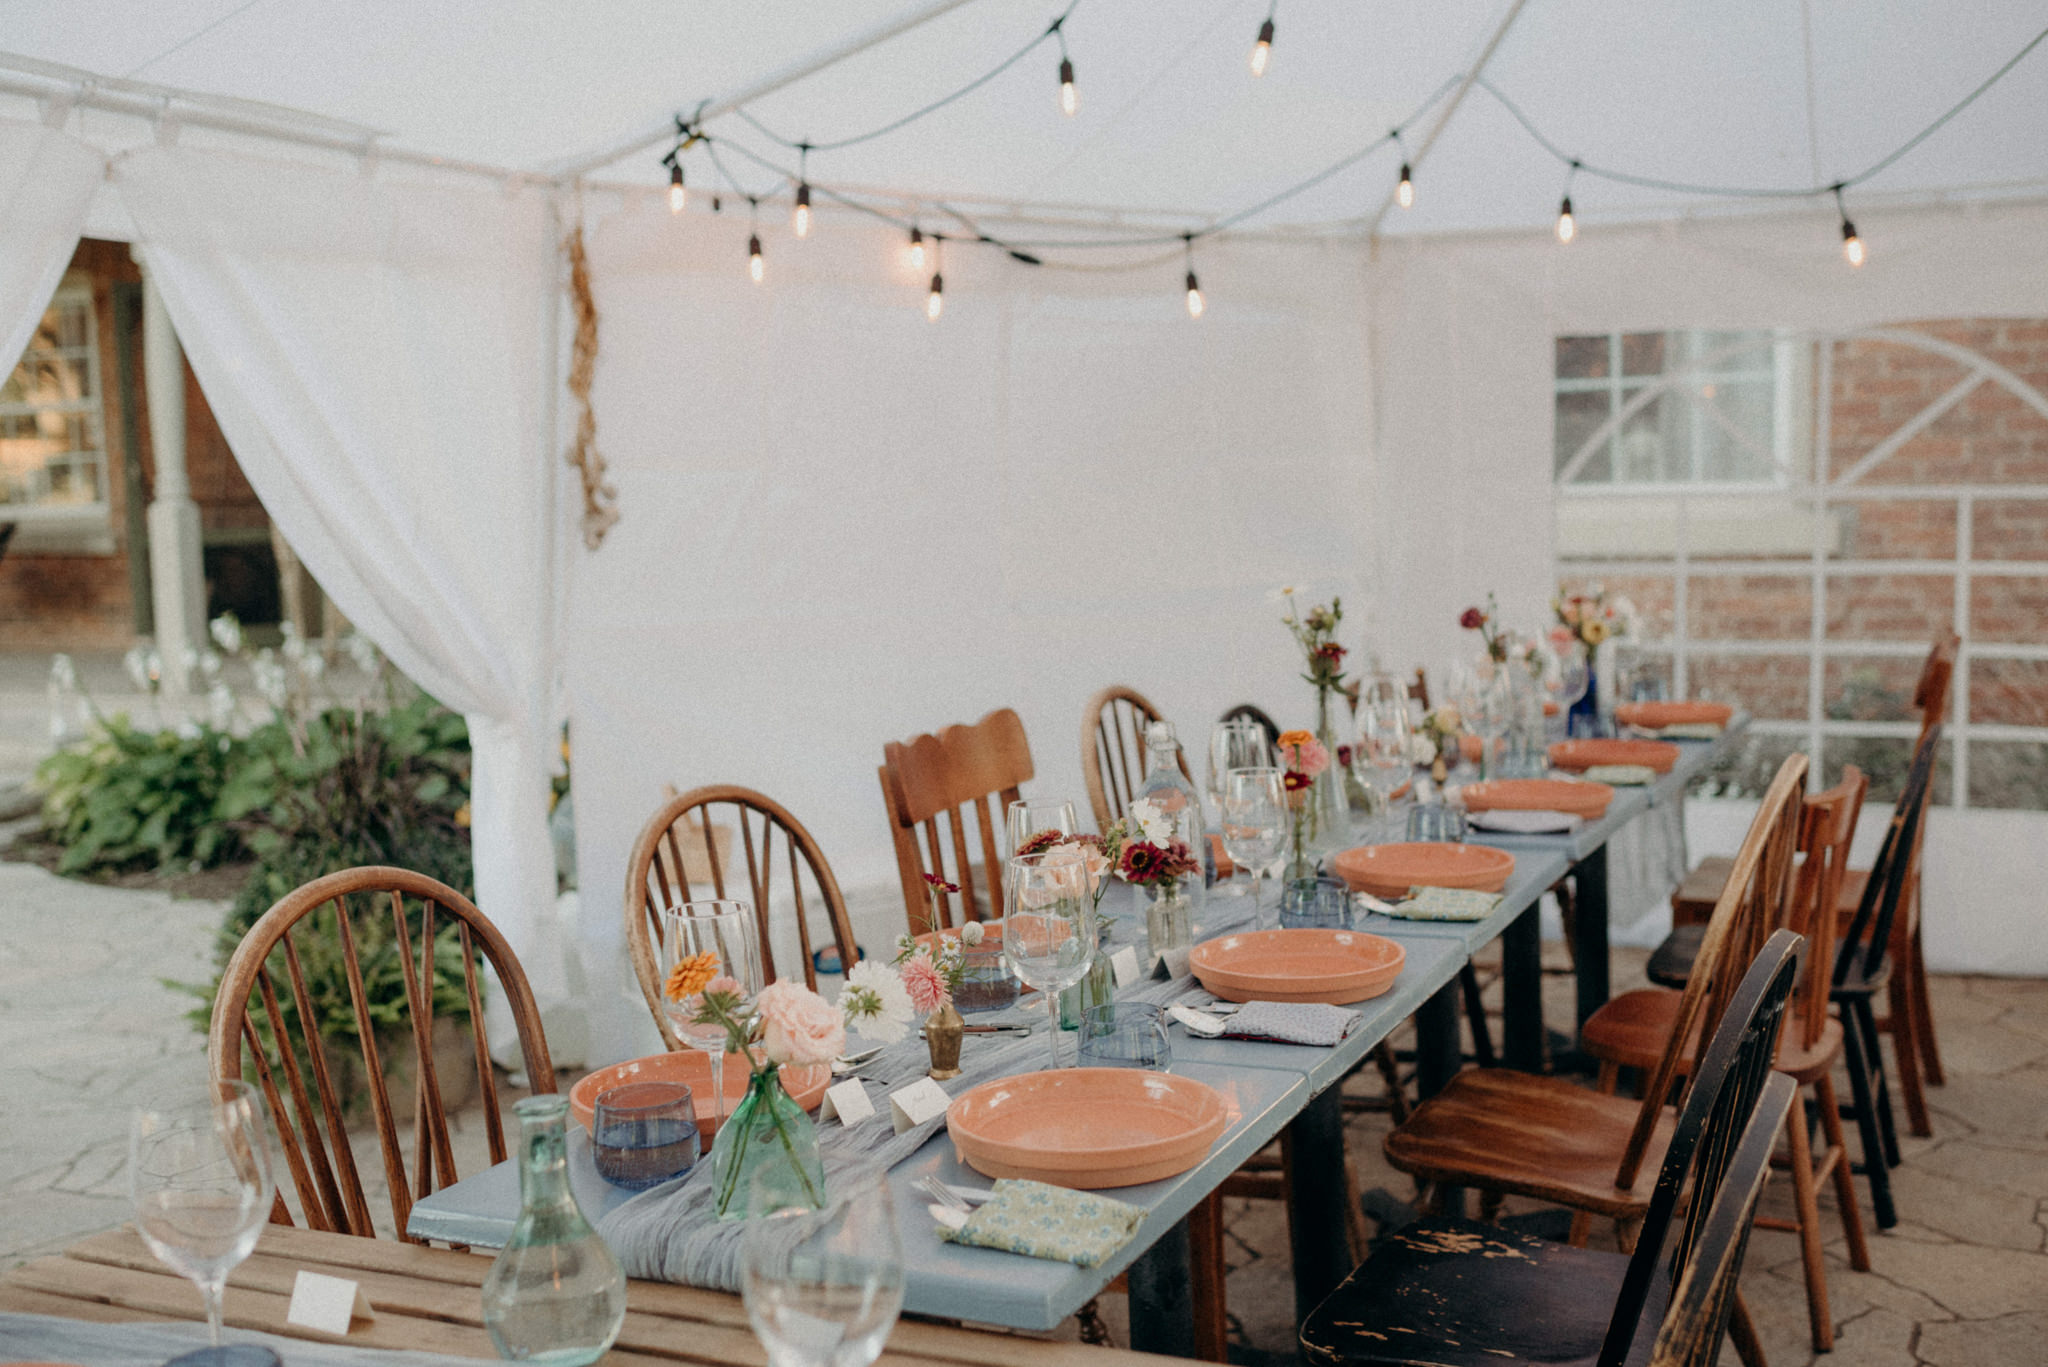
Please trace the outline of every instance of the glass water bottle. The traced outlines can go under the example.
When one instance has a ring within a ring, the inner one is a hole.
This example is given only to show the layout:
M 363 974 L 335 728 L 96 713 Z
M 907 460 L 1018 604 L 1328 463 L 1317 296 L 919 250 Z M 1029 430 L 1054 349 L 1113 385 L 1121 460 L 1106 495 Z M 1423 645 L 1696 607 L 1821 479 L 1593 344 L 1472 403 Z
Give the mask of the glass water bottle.
M 520 1126 L 521 1210 L 511 1236 L 483 1281 L 482 1321 L 501 1358 L 560 1367 L 586 1367 L 607 1353 L 620 1331 L 626 1311 L 626 1280 L 619 1261 L 584 1217 L 569 1187 L 565 1127 L 568 1102 L 558 1094 L 522 1098 L 514 1107 Z
M 1134 798 L 1153 802 L 1175 822 L 1176 838 L 1183 841 L 1204 872 L 1200 879 L 1186 879 L 1186 889 L 1194 895 L 1214 879 L 1214 861 L 1207 837 L 1201 800 L 1195 787 L 1181 769 L 1180 750 L 1172 723 L 1156 719 L 1146 727 L 1147 770 Z

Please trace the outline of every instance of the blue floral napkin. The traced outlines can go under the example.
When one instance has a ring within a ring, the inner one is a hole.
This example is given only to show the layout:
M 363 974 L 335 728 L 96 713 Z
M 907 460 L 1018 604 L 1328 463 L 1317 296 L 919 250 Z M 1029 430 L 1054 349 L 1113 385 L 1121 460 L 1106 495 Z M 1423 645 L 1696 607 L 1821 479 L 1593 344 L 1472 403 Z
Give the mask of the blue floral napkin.
M 938 1232 L 945 1241 L 1001 1250 L 1090 1268 L 1100 1263 L 1131 1239 L 1146 1214 L 1137 1207 L 1090 1192 L 1071 1190 L 1028 1180 L 1000 1179 L 993 1184 L 993 1195 L 972 1212 L 959 1230 L 940 1228 Z

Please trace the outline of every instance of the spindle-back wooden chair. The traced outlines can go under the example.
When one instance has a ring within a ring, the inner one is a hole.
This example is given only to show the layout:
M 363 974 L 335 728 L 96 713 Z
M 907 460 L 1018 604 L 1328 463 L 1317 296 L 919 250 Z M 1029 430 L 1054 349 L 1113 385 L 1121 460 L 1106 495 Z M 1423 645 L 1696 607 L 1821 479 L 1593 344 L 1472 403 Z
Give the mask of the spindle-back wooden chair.
M 538 1012 L 519 961 L 500 932 L 465 896 L 428 876 L 397 868 L 367 865 L 316 878 L 278 901 L 247 931 L 224 969 L 211 1014 L 208 1051 L 214 1077 L 252 1076 L 266 1099 L 303 1218 L 309 1228 L 372 1237 L 376 1232 L 346 1131 L 347 1104 L 316 1025 L 322 1008 L 309 991 L 306 959 L 332 950 L 311 940 L 306 922 L 327 912 L 342 961 L 364 1079 L 377 1132 L 395 1231 L 404 1239 L 412 1202 L 457 1180 L 441 1079 L 433 1055 L 435 966 L 459 954 L 490 1163 L 504 1162 L 507 1151 L 483 1010 L 478 955 L 494 969 L 515 1025 L 531 1092 L 553 1093 L 556 1080 Z M 405 991 L 404 1025 L 413 1064 L 413 1159 L 409 1173 L 383 1063 L 392 1039 L 372 1028 L 364 974 L 392 971 L 393 957 Z M 273 1205 L 272 1222 L 293 1223 L 281 1191 Z M 437 942 L 452 924 L 454 943 Z
M 815 991 L 817 977 L 811 908 L 823 908 L 843 972 L 856 961 L 857 951 L 845 901 L 829 863 L 809 831 L 777 801 L 757 791 L 737 785 L 707 785 L 666 799 L 642 828 L 629 857 L 624 900 L 624 921 L 628 950 L 640 989 L 668 1050 L 685 1048 L 662 1006 L 660 954 L 663 910 L 694 899 L 745 899 L 754 909 L 764 983 L 782 977 L 771 941 L 786 875 L 790 912 L 797 934 L 804 983 Z M 719 838 L 721 831 L 737 829 L 737 838 Z
M 1004 843 L 999 833 L 1023 783 L 1033 778 L 1034 769 L 1022 721 L 1012 709 L 993 710 L 972 726 L 958 725 L 886 745 L 878 775 L 891 825 L 909 928 L 913 934 L 1002 915 Z M 979 885 L 968 839 L 970 808 L 981 852 Z M 946 894 L 926 884 L 927 872 L 957 886 L 958 893 Z
M 1147 726 L 1162 719 L 1158 708 L 1139 692 L 1119 684 L 1103 688 L 1084 707 L 1080 739 L 1084 780 L 1097 831 L 1103 831 L 1123 816 L 1144 780 L 1148 758 L 1145 735 Z M 1180 771 L 1193 784 L 1184 744 L 1178 756 Z
M 1525 1196 L 1566 1206 L 1574 1210 L 1573 1243 L 1582 1243 L 1594 1215 L 1615 1220 L 1626 1248 L 1649 1205 L 1652 1178 L 1669 1134 L 1668 1099 L 1682 1071 L 1682 1042 L 1710 1033 L 1722 1017 L 1738 980 L 1780 918 L 1790 883 L 1801 817 L 1800 793 L 1806 777 L 1807 756 L 1794 753 L 1781 765 L 1744 840 L 1735 869 L 1708 925 L 1696 968 L 1681 994 L 1670 1041 L 1658 1057 L 1641 1098 L 1633 1101 L 1588 1090 L 1559 1077 L 1492 1068 L 1466 1069 L 1387 1136 L 1383 1147 L 1392 1165 L 1424 1182 Z
M 1218 721 L 1225 723 L 1240 720 L 1249 720 L 1259 727 L 1264 734 L 1269 747 L 1277 744 L 1281 729 L 1270 715 L 1254 704 L 1244 703 L 1235 706 L 1224 713 Z

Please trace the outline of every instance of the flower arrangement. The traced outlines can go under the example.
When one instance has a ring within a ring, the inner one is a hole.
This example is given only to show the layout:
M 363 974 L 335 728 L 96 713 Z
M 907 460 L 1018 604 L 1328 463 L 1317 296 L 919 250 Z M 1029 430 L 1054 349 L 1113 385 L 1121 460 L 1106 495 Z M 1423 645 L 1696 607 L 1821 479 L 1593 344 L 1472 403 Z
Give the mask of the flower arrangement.
M 1341 600 L 1334 596 L 1327 606 L 1314 605 L 1304 615 L 1295 605 L 1296 586 L 1287 586 L 1277 592 L 1287 605 L 1281 620 L 1294 636 L 1305 657 L 1304 679 L 1317 689 L 1320 698 L 1345 689 L 1344 659 L 1349 652 L 1334 639 L 1342 618 Z
M 1141 799 L 1132 803 L 1128 815 L 1114 824 L 1100 841 L 1101 849 L 1094 852 L 1106 868 L 1113 867 L 1116 877 L 1133 886 L 1157 888 L 1200 872 L 1201 867 L 1186 843 L 1178 838 L 1172 818 L 1157 802 Z M 1101 896 L 1095 863 L 1089 859 L 1091 889 L 1098 905 Z
M 1488 592 L 1485 608 L 1469 607 L 1460 615 L 1459 623 L 1462 628 L 1480 633 L 1487 656 L 1495 662 L 1505 662 L 1508 658 L 1511 646 L 1509 636 L 1498 626 L 1498 609 L 1495 594 Z
M 1315 813 L 1309 791 L 1317 778 L 1329 768 L 1329 751 L 1310 731 L 1297 729 L 1284 732 L 1277 738 L 1276 748 L 1283 770 L 1284 797 L 1291 814 L 1291 840 L 1293 853 L 1289 863 L 1290 877 L 1303 867 L 1312 865 L 1307 852 L 1308 842 L 1314 838 Z
M 1023 842 L 1016 853 L 1020 855 L 1060 852 L 1066 861 L 1076 862 L 1084 867 L 1092 909 L 1097 911 L 1107 886 L 1104 876 L 1115 870 L 1121 877 L 1120 858 L 1134 835 L 1130 818 L 1113 822 L 1104 835 L 1068 834 L 1055 830 L 1041 831 Z M 1172 841 L 1172 824 L 1154 803 L 1141 800 L 1132 807 L 1134 815 L 1140 807 L 1145 808 L 1158 841 L 1163 843 Z
M 1567 639 L 1584 645 L 1589 653 L 1611 638 L 1634 634 L 1637 624 L 1636 608 L 1628 598 L 1617 595 L 1610 598 L 1600 583 L 1588 584 L 1582 593 L 1560 595 L 1552 601 L 1555 616 Z
M 1441 782 L 1456 754 L 1464 728 L 1461 714 L 1455 704 L 1445 704 L 1425 714 L 1417 735 L 1417 742 L 1429 749 L 1423 760 L 1432 765 L 1432 777 Z

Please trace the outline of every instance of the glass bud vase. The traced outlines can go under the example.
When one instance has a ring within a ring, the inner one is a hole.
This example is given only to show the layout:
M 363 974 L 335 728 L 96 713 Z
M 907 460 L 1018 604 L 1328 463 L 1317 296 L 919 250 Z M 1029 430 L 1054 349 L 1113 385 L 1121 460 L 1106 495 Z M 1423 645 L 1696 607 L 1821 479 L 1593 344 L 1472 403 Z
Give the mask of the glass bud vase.
M 1187 889 L 1187 880 L 1170 880 L 1146 889 L 1150 898 L 1146 912 L 1148 943 L 1151 954 L 1156 958 L 1171 950 L 1192 946 L 1193 907 Z
M 772 1172 L 755 1191 L 771 1190 L 779 1207 L 822 1208 L 826 1188 L 815 1124 L 781 1083 L 778 1066 L 770 1062 L 751 1074 L 747 1092 L 714 1136 L 711 1158 L 715 1213 L 720 1220 L 741 1219 L 748 1215 L 749 1190 L 759 1172 Z
M 1309 792 L 1309 824 L 1305 833 L 1309 847 L 1318 855 L 1342 848 L 1348 840 L 1350 803 L 1345 790 L 1346 769 L 1338 763 L 1339 741 L 1333 715 L 1333 691 L 1319 689 L 1317 696 L 1317 721 L 1315 734 L 1328 756 L 1327 766 L 1312 782 Z
M 1088 1008 L 1114 1000 L 1114 974 L 1109 958 L 1098 946 L 1091 959 L 1088 971 L 1079 982 L 1063 990 L 1060 997 L 1060 1017 L 1062 1030 L 1078 1030 L 1083 1015 Z
M 562 1095 L 541 1095 L 518 1100 L 521 1209 L 509 1239 L 496 1258 L 482 1286 L 482 1319 L 491 1341 L 502 1359 L 542 1361 L 558 1367 L 583 1367 L 603 1357 L 618 1336 L 626 1311 L 626 1280 L 619 1261 L 581 1213 L 571 1191 L 567 1172 L 565 1122 L 569 1105 Z

